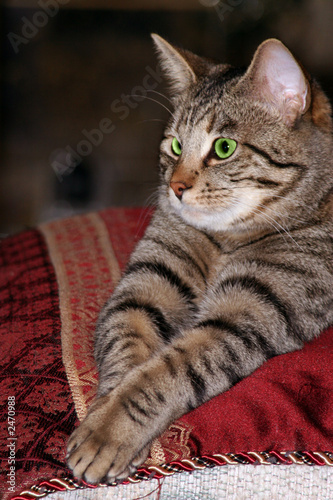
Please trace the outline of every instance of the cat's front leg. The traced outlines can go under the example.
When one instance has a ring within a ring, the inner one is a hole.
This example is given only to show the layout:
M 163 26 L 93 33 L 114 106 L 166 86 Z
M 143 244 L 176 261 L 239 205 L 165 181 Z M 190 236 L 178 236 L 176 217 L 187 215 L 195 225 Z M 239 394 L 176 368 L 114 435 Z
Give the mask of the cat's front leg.
M 132 255 L 126 271 L 121 281 L 100 315 L 96 331 L 95 348 L 95 357 L 99 372 L 99 382 L 98 395 L 102 396 L 114 389 L 131 369 L 143 363 L 175 338 L 184 327 L 193 324 L 198 305 L 205 288 L 208 271 L 208 260 L 215 255 L 216 250 L 208 238 L 205 242 L 197 242 L 197 232 L 189 227 L 184 236 L 183 225 L 169 217 L 168 219 L 157 213 L 143 238 Z

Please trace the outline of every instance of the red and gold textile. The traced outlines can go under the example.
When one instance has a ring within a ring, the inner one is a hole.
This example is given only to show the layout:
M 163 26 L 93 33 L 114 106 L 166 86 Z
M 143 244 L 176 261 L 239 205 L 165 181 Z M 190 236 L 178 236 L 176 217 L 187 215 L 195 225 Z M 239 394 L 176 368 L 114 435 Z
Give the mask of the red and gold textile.
M 93 357 L 93 335 L 98 312 L 118 281 L 134 245 L 142 235 L 151 215 L 140 209 L 110 209 L 49 223 L 3 240 L 0 246 L 0 335 L 1 342 L 0 403 L 0 498 L 32 499 L 31 488 L 40 493 L 70 489 L 83 484 L 75 482 L 65 464 L 66 442 L 78 421 L 82 419 L 95 394 L 97 375 Z M 294 463 L 333 465 L 333 327 L 300 351 L 273 358 L 254 373 L 231 389 L 176 421 L 152 446 L 151 455 L 137 477 L 149 477 L 155 470 L 155 478 L 176 471 L 230 463 Z

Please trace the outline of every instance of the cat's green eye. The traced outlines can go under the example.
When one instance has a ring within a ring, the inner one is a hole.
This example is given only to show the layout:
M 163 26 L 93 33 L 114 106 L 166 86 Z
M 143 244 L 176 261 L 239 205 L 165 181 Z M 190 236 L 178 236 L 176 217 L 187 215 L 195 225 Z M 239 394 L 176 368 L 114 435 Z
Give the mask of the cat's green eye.
M 172 141 L 172 150 L 175 155 L 179 156 L 181 153 L 181 146 L 179 142 L 175 136 Z
M 226 159 L 230 157 L 234 152 L 237 146 L 237 142 L 235 140 L 227 138 L 220 138 L 215 141 L 214 147 L 215 151 L 215 152 L 218 157 L 222 159 Z

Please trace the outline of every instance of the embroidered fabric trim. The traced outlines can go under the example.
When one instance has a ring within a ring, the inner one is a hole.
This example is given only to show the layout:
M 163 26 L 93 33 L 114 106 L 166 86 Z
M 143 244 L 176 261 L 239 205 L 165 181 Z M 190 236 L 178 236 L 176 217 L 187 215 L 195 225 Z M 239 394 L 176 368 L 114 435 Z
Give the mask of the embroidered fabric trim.
M 133 483 L 155 479 L 159 479 L 168 476 L 187 471 L 201 470 L 218 466 L 231 465 L 290 465 L 294 464 L 312 466 L 328 466 L 333 467 L 333 453 L 327 452 L 312 452 L 308 451 L 278 452 L 273 450 L 266 452 L 256 452 L 217 454 L 210 456 L 194 457 L 191 459 L 185 459 L 158 466 L 150 466 L 140 469 L 121 484 Z M 84 481 L 78 481 L 68 478 L 55 478 L 40 483 L 12 498 L 12 500 L 30 500 L 38 498 L 42 498 L 52 493 L 70 491 L 82 489 L 94 489 L 104 487 L 115 487 L 119 483 L 114 483 L 110 485 L 102 484 L 95 485 L 89 484 Z

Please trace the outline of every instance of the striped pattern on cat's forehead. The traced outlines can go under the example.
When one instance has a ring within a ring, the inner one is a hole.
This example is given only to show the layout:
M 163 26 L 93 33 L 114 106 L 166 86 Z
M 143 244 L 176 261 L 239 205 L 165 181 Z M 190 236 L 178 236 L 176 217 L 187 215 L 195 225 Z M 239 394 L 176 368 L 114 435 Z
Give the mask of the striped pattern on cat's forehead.
M 173 128 L 178 129 L 182 123 L 186 123 L 186 127 L 202 126 L 202 122 L 206 122 L 206 129 L 209 134 L 216 126 L 219 133 L 225 127 L 235 126 L 238 123 L 225 112 L 224 101 L 225 91 L 237 81 L 244 71 L 238 68 L 232 68 L 221 65 L 214 76 L 209 75 L 201 79 L 194 88 L 189 89 L 186 95 L 181 97 L 181 103 L 176 106 L 177 112 L 174 113 L 174 117 Z M 209 120 L 206 119 L 209 115 Z

